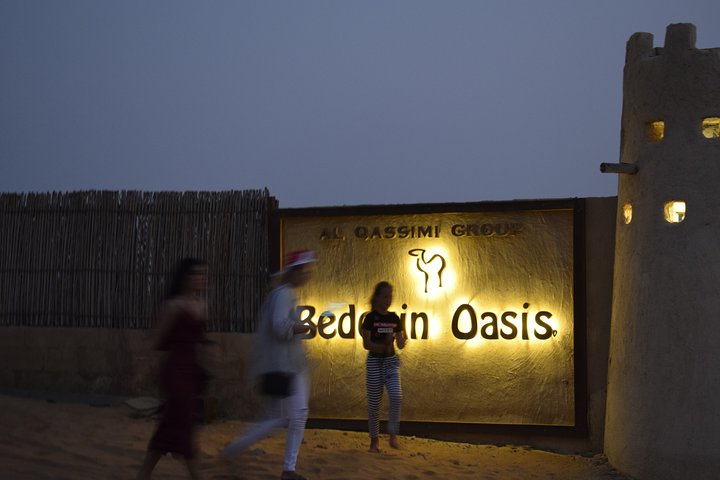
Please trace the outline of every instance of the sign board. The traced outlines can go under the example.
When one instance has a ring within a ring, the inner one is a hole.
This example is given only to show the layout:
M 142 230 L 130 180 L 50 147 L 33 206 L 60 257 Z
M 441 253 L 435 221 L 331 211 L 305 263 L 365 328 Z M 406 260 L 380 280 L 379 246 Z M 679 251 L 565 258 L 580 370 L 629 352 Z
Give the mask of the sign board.
M 301 318 L 318 326 L 315 336 L 307 339 L 312 369 L 311 417 L 321 419 L 366 420 L 365 367 L 366 354 L 358 327 L 370 308 L 369 301 L 376 282 L 389 281 L 394 288 L 392 309 L 404 323 L 409 340 L 406 348 L 400 351 L 403 394 L 402 421 L 516 425 L 573 426 L 576 421 L 574 265 L 574 208 L 565 201 L 559 208 L 481 209 L 454 211 L 452 206 L 436 211 L 383 213 L 383 208 L 354 214 L 352 209 L 324 214 L 323 209 L 292 211 L 282 216 L 280 227 L 282 253 L 298 249 L 315 249 L 318 259 L 311 281 L 298 292 Z

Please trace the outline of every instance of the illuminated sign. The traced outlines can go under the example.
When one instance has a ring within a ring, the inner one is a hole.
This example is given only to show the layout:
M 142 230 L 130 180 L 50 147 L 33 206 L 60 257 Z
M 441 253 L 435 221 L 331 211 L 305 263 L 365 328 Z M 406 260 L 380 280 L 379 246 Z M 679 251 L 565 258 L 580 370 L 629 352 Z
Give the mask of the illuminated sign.
M 403 421 L 569 426 L 575 423 L 573 229 L 573 210 L 569 208 L 535 210 L 451 212 L 362 215 L 294 213 L 281 218 L 282 252 L 305 248 L 314 249 L 319 257 L 312 280 L 298 292 L 301 318 L 318 326 L 316 333 L 307 339 L 312 365 L 312 414 L 313 418 L 366 419 L 365 352 L 358 328 L 369 309 L 369 298 L 376 283 L 385 279 L 395 287 L 391 309 L 399 315 L 409 338 L 407 347 L 400 351 L 403 394 Z

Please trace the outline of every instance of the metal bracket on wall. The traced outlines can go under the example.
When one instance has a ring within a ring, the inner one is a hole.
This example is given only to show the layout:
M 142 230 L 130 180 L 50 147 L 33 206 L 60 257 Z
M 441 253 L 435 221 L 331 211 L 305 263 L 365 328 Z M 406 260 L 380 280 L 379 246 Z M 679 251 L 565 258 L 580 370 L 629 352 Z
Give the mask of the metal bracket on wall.
M 603 173 L 614 173 L 631 174 L 635 174 L 638 172 L 638 168 L 635 164 L 621 163 L 600 163 L 600 171 Z

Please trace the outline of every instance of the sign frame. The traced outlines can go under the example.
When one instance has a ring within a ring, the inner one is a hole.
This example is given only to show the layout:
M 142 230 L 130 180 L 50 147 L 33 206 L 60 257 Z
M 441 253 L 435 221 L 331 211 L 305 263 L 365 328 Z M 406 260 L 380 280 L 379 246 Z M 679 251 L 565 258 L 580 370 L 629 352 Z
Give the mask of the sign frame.
M 588 437 L 587 367 L 586 256 L 585 201 L 581 198 L 566 199 L 495 201 L 460 203 L 371 205 L 332 207 L 317 207 L 276 209 L 270 220 L 270 267 L 273 272 L 279 268 L 283 242 L 281 226 L 283 219 L 302 217 L 332 217 L 490 212 L 514 212 L 564 210 L 572 210 L 573 306 L 574 384 L 574 425 L 570 426 L 420 421 L 401 421 L 401 430 L 404 435 L 420 435 L 449 436 L 486 434 L 491 435 L 516 435 L 566 437 Z M 367 422 L 363 420 L 332 418 L 314 418 L 311 409 L 307 428 L 331 428 L 362 431 L 367 429 Z

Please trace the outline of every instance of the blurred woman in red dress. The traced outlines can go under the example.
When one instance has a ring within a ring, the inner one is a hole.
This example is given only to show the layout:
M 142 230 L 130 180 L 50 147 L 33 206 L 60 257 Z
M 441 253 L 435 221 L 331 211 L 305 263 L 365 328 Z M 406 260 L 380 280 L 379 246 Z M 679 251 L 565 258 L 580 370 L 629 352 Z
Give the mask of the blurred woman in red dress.
M 154 345 L 156 349 L 166 351 L 166 357 L 160 372 L 160 385 L 165 397 L 165 403 L 157 429 L 149 444 L 143 464 L 136 478 L 140 480 L 150 479 L 152 471 L 162 456 L 167 453 L 184 458 L 191 478 L 199 479 L 194 441 L 195 407 L 195 398 L 201 387 L 203 371 L 199 365 L 197 351 L 200 343 L 204 342 L 204 333 L 207 320 L 207 305 L 205 296 L 207 287 L 207 265 L 198 259 L 186 258 L 179 262 L 168 296 L 161 307 L 158 320 L 157 337 Z

